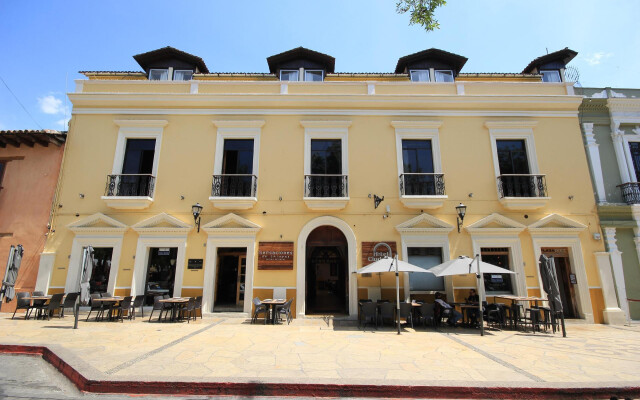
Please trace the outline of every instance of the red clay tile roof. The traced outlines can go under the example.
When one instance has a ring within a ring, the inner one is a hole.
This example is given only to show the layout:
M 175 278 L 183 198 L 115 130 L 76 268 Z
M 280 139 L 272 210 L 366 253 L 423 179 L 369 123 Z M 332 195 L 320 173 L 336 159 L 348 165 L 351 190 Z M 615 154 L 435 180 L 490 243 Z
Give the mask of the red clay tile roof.
M 46 129 L 44 130 L 4 130 L 0 131 L 0 148 L 5 148 L 8 144 L 19 148 L 22 143 L 32 148 L 36 144 L 37 144 L 47 147 L 50 142 L 58 146 L 60 146 L 66 142 L 67 132 L 63 132 L 55 130 L 50 130 Z

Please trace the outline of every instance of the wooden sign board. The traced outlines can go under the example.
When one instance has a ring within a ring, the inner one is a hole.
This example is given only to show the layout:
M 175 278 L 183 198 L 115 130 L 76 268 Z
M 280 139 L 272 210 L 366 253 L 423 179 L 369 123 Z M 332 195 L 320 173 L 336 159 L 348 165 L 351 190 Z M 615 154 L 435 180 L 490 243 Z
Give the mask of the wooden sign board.
M 373 249 L 378 242 L 362 242 L 362 267 L 364 267 L 387 256 L 391 257 L 397 253 L 396 242 L 394 241 L 386 241 L 382 243 L 388 244 L 391 248 L 393 252 L 393 255 L 388 254 L 388 249 L 384 246 L 380 246 L 374 255 Z
M 293 270 L 294 243 L 293 242 L 259 242 L 258 255 L 258 270 Z

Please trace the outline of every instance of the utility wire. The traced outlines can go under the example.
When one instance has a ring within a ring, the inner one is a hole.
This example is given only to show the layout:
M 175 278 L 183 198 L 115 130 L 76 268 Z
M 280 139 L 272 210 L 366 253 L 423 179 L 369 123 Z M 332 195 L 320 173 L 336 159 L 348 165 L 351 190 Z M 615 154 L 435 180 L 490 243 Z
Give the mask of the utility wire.
M 38 127 L 42 130 L 45 130 L 42 127 L 29 112 L 26 108 L 20 101 L 1 76 L 0 75 L 0 79 L 7 89 L 13 96 L 14 98 L 27 114 Z

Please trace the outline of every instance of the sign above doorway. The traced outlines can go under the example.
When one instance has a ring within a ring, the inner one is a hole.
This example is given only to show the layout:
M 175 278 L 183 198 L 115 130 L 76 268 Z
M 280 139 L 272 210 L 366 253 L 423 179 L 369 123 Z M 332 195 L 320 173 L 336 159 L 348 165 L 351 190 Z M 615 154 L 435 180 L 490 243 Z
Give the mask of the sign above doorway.
M 258 255 L 258 270 L 293 270 L 294 242 L 259 242 Z
M 392 257 L 397 253 L 396 241 L 385 241 L 383 242 L 362 242 L 362 267 L 366 266 L 385 257 L 385 256 Z M 389 254 L 383 246 L 378 249 L 374 254 L 373 250 L 374 246 L 379 243 L 384 243 L 388 244 L 391 248 L 394 254 Z

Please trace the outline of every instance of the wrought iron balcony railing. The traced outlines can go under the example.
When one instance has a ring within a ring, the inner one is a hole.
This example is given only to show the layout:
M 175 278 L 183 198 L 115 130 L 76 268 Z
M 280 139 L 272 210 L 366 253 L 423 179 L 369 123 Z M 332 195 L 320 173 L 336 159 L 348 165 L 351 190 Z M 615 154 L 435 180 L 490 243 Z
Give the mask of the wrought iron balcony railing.
M 401 196 L 441 196 L 445 195 L 445 191 L 444 174 L 438 173 L 405 173 L 400 175 L 399 179 L 400 189 Z
M 497 181 L 499 190 L 500 198 L 509 197 L 529 197 L 533 198 L 538 197 L 547 197 L 546 176 L 544 175 L 518 174 L 505 174 L 497 177 Z
M 622 197 L 625 203 L 630 204 L 640 204 L 640 182 L 628 182 L 617 186 L 621 188 Z
M 105 192 L 105 196 L 120 196 L 143 197 L 153 197 L 155 182 L 155 177 L 149 174 L 122 174 L 120 175 L 108 175 L 108 178 Z
M 222 175 L 214 175 L 213 179 L 211 197 L 256 197 L 257 191 L 257 178 L 255 175 L 245 174 L 226 174 Z
M 332 197 L 337 198 L 344 197 L 348 197 L 348 175 L 321 175 L 317 174 L 315 175 L 305 175 L 305 197 L 317 197 L 315 198 Z

